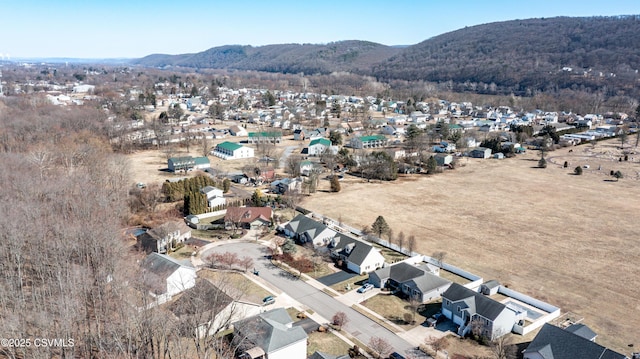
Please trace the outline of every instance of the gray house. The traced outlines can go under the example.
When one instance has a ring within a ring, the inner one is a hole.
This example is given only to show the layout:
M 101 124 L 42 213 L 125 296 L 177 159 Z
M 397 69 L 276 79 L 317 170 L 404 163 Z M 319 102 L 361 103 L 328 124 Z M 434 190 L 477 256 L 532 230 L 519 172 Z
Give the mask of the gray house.
M 475 327 L 479 334 L 490 340 L 493 340 L 512 331 L 514 324 L 525 317 L 526 313 L 517 311 L 517 310 L 454 282 L 442 295 L 442 314 L 459 326 L 458 335 L 463 336 L 469 333 Z
M 284 308 L 277 308 L 234 323 L 235 335 L 254 345 L 239 356 L 239 358 L 244 359 L 266 358 L 273 359 L 306 359 L 307 340 L 309 338 L 301 326 L 294 326 L 290 316 Z
M 491 157 L 492 151 L 490 148 L 478 147 L 477 147 L 470 152 L 470 156 L 474 158 L 481 158 L 486 159 Z
M 418 266 L 409 264 L 405 262 L 397 263 L 377 270 L 369 274 L 369 282 L 378 288 L 387 287 L 393 290 L 400 290 L 405 296 L 416 299 L 421 302 L 427 302 L 435 299 L 440 298 L 441 294 L 447 290 L 451 284 L 451 282 L 436 275 L 432 274 L 426 266 Z
M 524 351 L 523 356 L 524 359 L 574 359 L 578 358 L 583 359 L 628 359 L 628 357 L 622 354 L 613 351 L 579 335 L 552 325 L 545 323 L 534 339 Z
M 325 246 L 334 238 L 337 232 L 327 227 L 327 226 L 304 215 L 300 214 L 284 225 L 283 231 L 286 236 L 292 238 L 301 244 L 310 242 L 315 246 L 313 247 Z
M 173 172 L 184 170 L 189 170 L 195 167 L 196 163 L 193 157 L 189 156 L 183 157 L 173 157 L 168 159 L 168 169 Z

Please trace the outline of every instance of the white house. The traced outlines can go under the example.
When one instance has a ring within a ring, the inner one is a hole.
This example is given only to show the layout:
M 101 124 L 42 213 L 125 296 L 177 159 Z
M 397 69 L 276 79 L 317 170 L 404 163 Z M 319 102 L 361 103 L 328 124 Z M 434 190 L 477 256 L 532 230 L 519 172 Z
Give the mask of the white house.
M 229 133 L 234 136 L 243 137 L 249 136 L 248 135 L 248 133 L 246 129 L 236 125 L 234 125 L 229 128 Z
M 304 330 L 299 326 L 294 326 L 290 316 L 284 308 L 277 308 L 234 323 L 234 329 L 236 333 L 255 346 L 250 348 L 240 355 L 241 359 L 267 358 L 272 359 L 307 359 L 307 341 L 308 337 Z
M 363 274 L 371 272 L 383 267 L 385 260 L 381 253 L 371 245 L 367 243 L 345 235 L 337 233 L 335 237 L 329 242 L 328 247 L 333 257 L 343 261 L 347 269 L 359 274 Z
M 228 160 L 246 158 L 250 158 L 254 157 L 254 149 L 250 147 L 245 146 L 235 143 L 226 141 L 217 145 L 212 152 L 213 155 L 223 159 Z
M 331 141 L 327 139 L 323 138 L 318 138 L 311 140 L 308 147 L 308 155 L 313 156 L 317 156 L 321 155 L 327 151 L 331 148 Z
M 175 295 L 195 286 L 196 276 L 196 269 L 188 264 L 184 264 L 166 255 L 157 253 L 151 253 L 141 261 L 141 269 L 142 281 L 149 291 L 156 299 L 159 304 L 166 302 Z
M 223 191 L 222 190 L 212 186 L 206 186 L 202 188 L 201 187 L 200 192 L 206 195 L 209 207 L 215 207 L 223 205 L 227 202 L 226 201 L 223 195 Z

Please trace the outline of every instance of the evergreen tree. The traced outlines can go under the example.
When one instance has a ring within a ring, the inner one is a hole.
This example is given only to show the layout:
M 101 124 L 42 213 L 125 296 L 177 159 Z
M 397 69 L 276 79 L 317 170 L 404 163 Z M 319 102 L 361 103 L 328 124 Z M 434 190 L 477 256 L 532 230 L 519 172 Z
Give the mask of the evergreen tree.
M 225 193 L 229 192 L 230 188 L 230 180 L 227 178 L 225 178 L 222 183 L 223 191 Z
M 251 200 L 254 206 L 258 207 L 262 207 L 264 204 L 264 200 L 262 196 L 262 192 L 260 190 L 256 189 L 252 195 Z
M 390 228 L 383 216 L 378 216 L 374 222 L 371 227 L 372 231 L 380 238 L 390 230 Z
M 438 164 L 437 165 L 437 161 L 434 156 L 430 156 L 428 160 L 426 165 L 428 174 L 432 174 L 436 173 Z

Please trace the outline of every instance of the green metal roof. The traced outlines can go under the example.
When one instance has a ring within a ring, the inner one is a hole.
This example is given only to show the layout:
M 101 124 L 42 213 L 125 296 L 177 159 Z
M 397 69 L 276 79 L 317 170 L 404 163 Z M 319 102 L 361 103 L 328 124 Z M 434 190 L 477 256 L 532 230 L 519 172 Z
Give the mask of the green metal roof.
M 243 147 L 242 145 L 236 143 L 225 141 L 216 146 L 230 151 L 234 151 Z
M 271 138 L 276 137 L 282 137 L 282 133 L 280 132 L 250 132 L 248 135 L 248 137 L 267 137 Z
M 209 164 L 210 164 L 208 157 L 196 157 L 192 160 L 194 160 L 196 165 Z
M 312 146 L 319 143 L 324 145 L 327 146 L 331 146 L 331 141 L 327 139 L 323 138 L 316 138 L 318 139 L 314 139 L 310 142 L 309 146 Z

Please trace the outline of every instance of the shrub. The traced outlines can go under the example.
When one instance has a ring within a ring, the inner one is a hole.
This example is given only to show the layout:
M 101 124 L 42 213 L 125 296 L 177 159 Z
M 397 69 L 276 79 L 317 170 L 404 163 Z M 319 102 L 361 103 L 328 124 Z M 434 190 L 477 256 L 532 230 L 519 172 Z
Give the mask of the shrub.
M 568 167 L 568 162 L 566 161 L 564 161 L 563 167 L 566 168 Z
M 543 158 L 541 158 L 538 163 L 538 167 L 541 168 L 545 168 L 547 167 L 547 163 L 545 159 Z
M 576 175 L 582 175 L 583 171 L 582 167 L 578 166 L 576 168 L 575 166 L 574 173 Z

